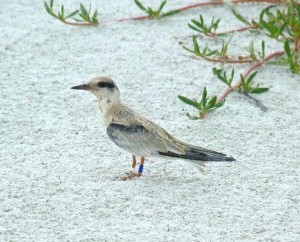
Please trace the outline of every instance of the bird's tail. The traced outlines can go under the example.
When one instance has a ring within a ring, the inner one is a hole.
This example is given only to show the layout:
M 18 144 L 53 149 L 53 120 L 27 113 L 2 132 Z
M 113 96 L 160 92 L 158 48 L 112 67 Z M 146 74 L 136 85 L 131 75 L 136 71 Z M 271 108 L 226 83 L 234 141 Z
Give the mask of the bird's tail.
M 215 161 L 216 162 L 228 162 L 235 161 L 234 157 L 229 157 L 222 153 L 217 152 L 209 150 L 199 147 L 188 144 L 182 142 L 181 145 L 184 147 L 185 153 L 172 151 L 164 152 L 159 152 L 159 154 L 163 156 L 167 156 L 177 158 L 186 159 L 192 161 L 204 161 L 211 162 Z

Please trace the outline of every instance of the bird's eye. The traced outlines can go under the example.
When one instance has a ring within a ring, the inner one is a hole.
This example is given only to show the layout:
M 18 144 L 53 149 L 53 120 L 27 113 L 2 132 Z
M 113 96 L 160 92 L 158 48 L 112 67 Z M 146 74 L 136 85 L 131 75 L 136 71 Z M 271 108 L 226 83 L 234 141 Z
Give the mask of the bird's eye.
M 116 86 L 112 83 L 104 82 L 100 82 L 96 85 L 98 85 L 98 87 L 103 88 L 110 88 L 110 89 L 115 87 Z

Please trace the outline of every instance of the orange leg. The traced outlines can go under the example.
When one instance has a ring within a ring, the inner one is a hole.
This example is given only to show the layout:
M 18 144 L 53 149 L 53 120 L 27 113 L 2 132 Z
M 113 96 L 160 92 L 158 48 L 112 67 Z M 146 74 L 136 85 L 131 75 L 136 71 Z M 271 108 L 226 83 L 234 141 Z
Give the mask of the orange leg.
M 145 159 L 144 157 L 141 157 L 139 168 L 137 173 L 136 173 L 132 171 L 127 175 L 125 176 L 120 177 L 121 179 L 125 181 L 125 180 L 135 178 L 133 177 L 138 177 L 142 175 Z M 133 160 L 132 161 L 132 168 L 135 168 L 136 166 L 136 156 L 132 155 Z
M 132 156 L 133 159 L 132 164 L 132 168 L 135 168 L 136 166 L 136 158 L 133 154 Z

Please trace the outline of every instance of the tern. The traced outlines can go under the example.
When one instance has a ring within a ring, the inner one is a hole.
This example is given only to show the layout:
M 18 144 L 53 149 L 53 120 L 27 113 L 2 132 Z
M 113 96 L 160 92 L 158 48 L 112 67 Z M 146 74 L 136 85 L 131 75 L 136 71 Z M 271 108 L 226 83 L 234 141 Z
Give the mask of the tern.
M 116 83 L 110 77 L 104 76 L 100 76 L 92 79 L 87 83 L 72 87 L 71 89 L 82 90 L 88 91 L 95 95 L 98 100 L 98 104 L 101 116 L 101 121 L 105 128 L 110 139 L 118 146 L 132 154 L 132 168 L 136 168 L 136 157 L 140 157 L 140 164 L 137 172 L 131 171 L 126 177 L 120 177 L 124 180 L 135 177 L 141 176 L 143 171 L 145 159 L 147 157 L 164 157 L 181 159 L 192 162 L 200 168 L 204 166 L 205 162 L 214 161 L 234 161 L 234 157 L 229 157 L 222 153 L 217 152 L 197 146 L 186 143 L 177 139 L 153 122 L 139 114 L 121 102 L 120 93 Z

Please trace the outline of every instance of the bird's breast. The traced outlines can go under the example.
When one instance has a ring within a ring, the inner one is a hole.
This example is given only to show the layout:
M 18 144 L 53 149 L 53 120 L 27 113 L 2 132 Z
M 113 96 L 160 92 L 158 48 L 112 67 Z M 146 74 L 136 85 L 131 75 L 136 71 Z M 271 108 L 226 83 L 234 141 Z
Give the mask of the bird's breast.
M 111 111 L 110 111 L 111 109 L 109 100 L 102 100 L 104 99 L 100 100 L 98 105 L 99 107 L 100 117 L 100 121 L 103 126 L 108 127 L 112 121 L 113 120 L 113 116 Z

